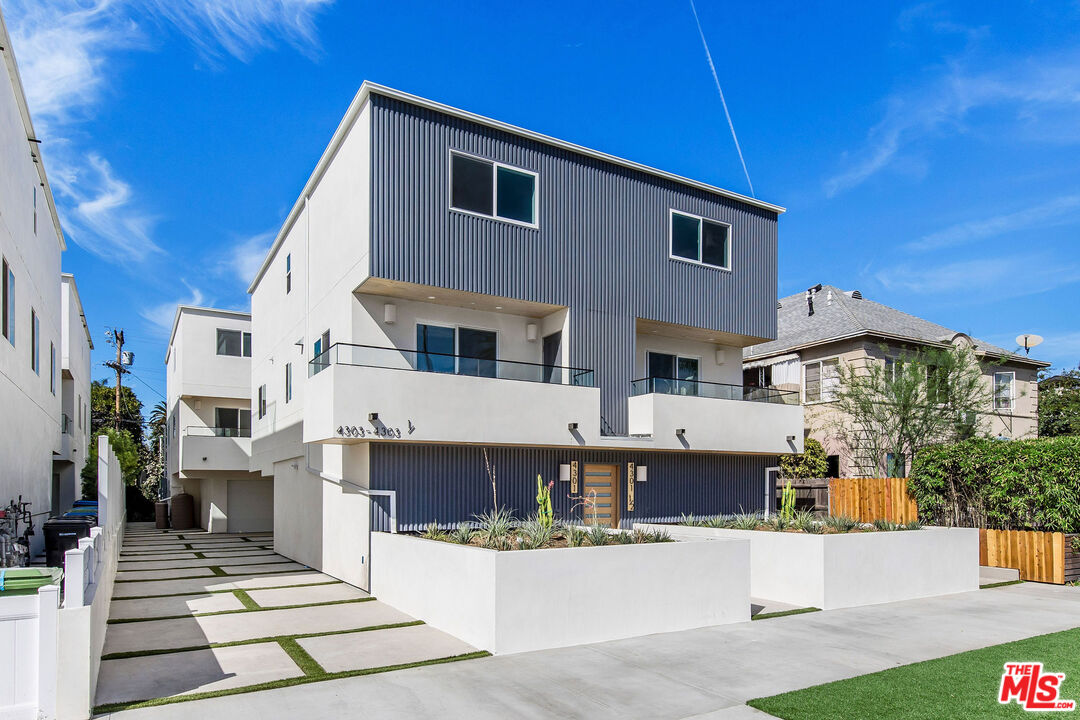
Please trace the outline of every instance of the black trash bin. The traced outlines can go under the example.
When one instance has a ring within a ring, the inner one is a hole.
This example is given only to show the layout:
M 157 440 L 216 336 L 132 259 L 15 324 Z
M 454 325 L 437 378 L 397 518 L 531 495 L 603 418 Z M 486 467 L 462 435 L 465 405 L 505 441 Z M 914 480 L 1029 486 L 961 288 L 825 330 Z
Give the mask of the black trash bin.
M 92 521 L 89 517 L 63 517 L 47 520 L 43 525 L 46 553 L 46 565 L 53 567 L 64 567 L 65 551 L 78 547 L 79 538 L 89 537 Z

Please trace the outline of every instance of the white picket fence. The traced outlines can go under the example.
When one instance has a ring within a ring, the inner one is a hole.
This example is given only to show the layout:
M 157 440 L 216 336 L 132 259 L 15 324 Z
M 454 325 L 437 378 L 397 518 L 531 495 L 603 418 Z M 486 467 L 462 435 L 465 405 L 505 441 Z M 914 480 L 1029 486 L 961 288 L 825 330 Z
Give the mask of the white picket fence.
M 66 551 L 62 604 L 59 586 L 41 587 L 36 595 L 0 597 L 0 720 L 44 719 L 83 720 L 90 717 L 105 634 L 125 515 L 123 482 L 119 463 L 105 435 L 98 438 L 99 526 L 91 529 L 90 537 L 80 539 L 77 548 Z

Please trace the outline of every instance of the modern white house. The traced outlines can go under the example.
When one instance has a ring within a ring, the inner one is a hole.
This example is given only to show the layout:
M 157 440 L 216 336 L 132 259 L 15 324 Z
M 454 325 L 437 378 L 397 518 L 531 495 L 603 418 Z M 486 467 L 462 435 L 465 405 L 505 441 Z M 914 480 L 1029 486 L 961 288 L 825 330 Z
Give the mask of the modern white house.
M 167 377 L 167 425 L 166 464 L 171 496 L 186 492 L 193 497 L 198 525 L 211 532 L 253 532 L 273 529 L 273 482 L 249 471 L 251 449 L 251 365 L 252 344 L 251 317 L 247 313 L 182 305 L 177 308 L 165 360 Z
M 90 439 L 90 389 L 91 383 L 90 354 L 93 344 L 74 276 L 65 272 L 61 278 L 61 336 L 60 355 L 61 431 L 59 451 L 53 455 L 52 511 L 54 515 L 66 512 L 81 495 L 81 471 L 86 462 Z
M 8 32 L 0 15 L 0 48 L 4 70 L 0 84 L 0 215 L 0 506 L 19 498 L 30 503 L 38 525 L 54 510 L 61 511 L 72 497 L 65 489 L 55 497 L 54 459 L 76 465 L 86 452 L 85 442 L 76 448 L 74 437 L 64 436 L 64 336 L 71 330 L 65 324 L 65 296 L 61 275 L 61 256 L 66 246 L 40 151 L 40 140 L 35 133 Z M 81 348 L 74 350 L 72 377 L 88 378 L 89 367 L 82 365 Z M 32 536 L 31 552 L 40 552 L 44 544 L 41 531 Z M 80 330 L 71 343 L 88 342 Z M 61 477 L 70 477 L 73 467 L 62 468 Z
M 367 82 L 363 83 L 279 232 L 252 283 L 252 470 L 272 480 L 276 551 L 367 589 L 371 531 L 454 525 L 498 504 L 523 516 L 534 511 L 537 474 L 552 482 L 556 516 L 615 526 L 678 519 L 681 513 L 716 513 L 769 508 L 778 454 L 803 450 L 803 415 L 798 393 L 742 387 L 742 348 L 776 338 L 778 206 Z

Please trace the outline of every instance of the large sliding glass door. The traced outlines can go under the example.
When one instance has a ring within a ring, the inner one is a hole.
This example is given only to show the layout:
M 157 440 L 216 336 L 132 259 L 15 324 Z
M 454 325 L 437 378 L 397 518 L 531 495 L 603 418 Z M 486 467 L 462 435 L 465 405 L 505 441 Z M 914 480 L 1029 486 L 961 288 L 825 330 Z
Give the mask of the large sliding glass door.
M 460 328 L 423 324 L 417 324 L 417 369 L 423 371 L 489 377 L 497 377 L 497 334 L 493 331 L 468 328 Z
M 698 395 L 699 363 L 698 358 L 691 358 L 662 353 L 647 352 L 647 368 L 652 387 L 652 392 L 665 394 Z

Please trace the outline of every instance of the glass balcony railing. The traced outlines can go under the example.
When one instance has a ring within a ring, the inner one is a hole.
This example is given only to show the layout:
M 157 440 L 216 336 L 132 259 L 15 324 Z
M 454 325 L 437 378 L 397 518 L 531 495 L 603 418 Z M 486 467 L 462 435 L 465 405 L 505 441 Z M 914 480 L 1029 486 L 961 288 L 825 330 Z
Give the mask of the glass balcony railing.
M 189 426 L 184 429 L 185 436 L 198 437 L 218 437 L 247 438 L 251 437 L 251 428 L 219 427 Z
M 595 374 L 593 370 L 561 366 L 410 350 L 396 348 L 337 343 L 310 361 L 308 371 L 309 377 L 317 374 L 331 365 L 346 365 L 460 375 L 588 387 L 595 387 Z
M 661 394 L 690 396 L 791 405 L 799 405 L 799 392 L 792 391 L 691 380 L 652 377 L 635 380 L 631 385 L 631 395 L 635 396 L 654 393 Z

